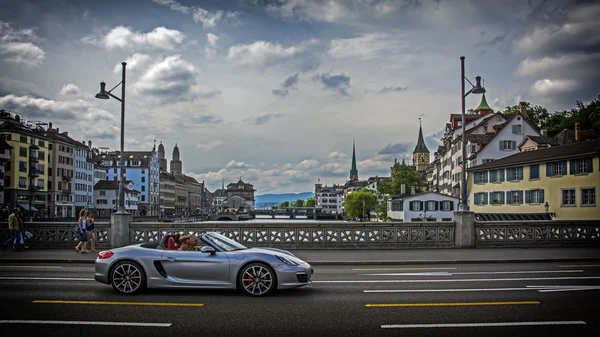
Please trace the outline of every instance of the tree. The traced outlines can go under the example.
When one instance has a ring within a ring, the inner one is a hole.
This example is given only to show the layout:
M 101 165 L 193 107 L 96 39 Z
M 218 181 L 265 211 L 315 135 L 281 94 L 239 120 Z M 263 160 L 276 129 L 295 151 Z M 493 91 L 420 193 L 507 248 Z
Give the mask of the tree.
M 279 206 L 279 209 L 281 209 L 289 207 L 290 205 L 289 201 L 284 201 L 286 202 L 282 202 Z
M 380 194 L 397 195 L 401 194 L 401 187 L 404 183 L 407 194 L 413 186 L 419 191 L 423 185 L 420 174 L 417 172 L 415 167 L 403 164 L 396 163 L 392 168 L 391 177 L 391 183 L 383 181 L 380 182 L 378 186 L 378 191 Z
M 294 203 L 294 207 L 304 207 L 304 200 L 300 199 L 299 199 Z
M 366 216 L 370 213 L 370 209 L 374 207 L 377 203 L 375 196 L 369 191 L 365 190 L 360 190 L 355 192 L 349 193 L 346 197 L 344 201 L 344 206 L 346 215 L 350 218 L 353 218 Z
M 526 112 L 527 114 L 525 119 L 530 123 L 540 129 L 546 129 L 550 115 L 546 109 L 541 106 L 537 105 L 533 106 L 530 102 L 526 102 Z M 520 112 L 520 105 L 513 105 L 515 106 L 506 107 L 504 113 L 507 114 L 515 114 Z
M 305 207 L 315 207 L 316 205 L 316 199 L 313 195 L 313 197 L 310 197 L 306 200 Z
M 375 209 L 379 219 L 383 219 L 385 221 L 387 218 L 388 202 L 389 198 L 386 194 L 381 202 L 378 203 Z

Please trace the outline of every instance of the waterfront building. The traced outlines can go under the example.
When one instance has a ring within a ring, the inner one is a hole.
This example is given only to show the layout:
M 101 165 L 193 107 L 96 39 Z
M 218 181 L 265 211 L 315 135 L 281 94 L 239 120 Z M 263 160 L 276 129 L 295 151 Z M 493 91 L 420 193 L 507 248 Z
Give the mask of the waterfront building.
M 74 147 L 74 202 L 76 215 L 82 209 L 90 209 L 94 208 L 93 199 L 94 194 L 93 190 L 94 170 L 94 165 L 91 154 L 91 141 L 89 141 L 87 145 L 83 142 L 75 142 L 77 143 Z
M 256 191 L 253 186 L 253 184 L 244 182 L 240 176 L 238 182 L 228 184 L 225 193 L 225 198 L 222 205 L 224 209 L 233 209 L 238 210 L 241 212 L 253 212 L 255 209 L 255 203 L 254 192 Z
M 124 170 L 123 175 L 125 180 L 131 181 L 134 185 L 133 189 L 139 191 L 139 216 L 158 216 L 160 211 L 159 202 L 159 162 L 156 151 L 155 145 L 151 151 L 124 151 Z M 120 174 L 120 156 L 118 151 L 102 153 L 99 155 L 102 160 L 102 165 L 108 168 L 107 173 L 107 180 L 118 181 Z
M 457 208 L 459 200 L 455 197 L 435 192 L 422 192 L 424 193 L 407 194 L 391 197 L 388 201 L 388 209 L 387 213 L 389 218 L 393 221 L 411 222 L 430 221 L 453 221 L 453 213 Z
M 600 219 L 600 212 L 597 205 L 597 192 L 600 187 L 599 159 L 600 140 L 578 141 L 578 142 L 560 146 L 554 146 L 532 151 L 520 152 L 510 156 L 470 168 L 468 181 L 470 209 L 475 212 L 477 219 L 481 221 L 500 220 L 547 220 L 551 219 L 566 220 Z
M 97 216 L 107 217 L 110 216 L 111 212 L 116 212 L 118 205 L 119 180 L 102 180 L 95 184 L 94 189 L 95 212 Z M 134 216 L 139 216 L 139 199 L 140 191 L 135 190 L 133 181 L 125 181 L 124 189 L 125 199 L 125 209 Z
M 216 189 L 212 194 L 213 198 L 212 199 L 212 208 L 219 212 L 223 210 L 223 205 L 226 198 L 226 190 L 224 184 L 224 178 L 222 181 L 222 186 L 220 189 Z
M 176 186 L 175 178 L 172 174 L 166 171 L 160 171 L 160 212 L 161 218 L 168 216 L 172 216 L 175 212 L 175 184 Z
M 329 214 L 342 215 L 344 212 L 344 208 L 343 204 L 346 185 L 335 185 L 329 186 L 320 184 L 320 179 L 319 183 L 315 184 L 315 189 L 316 207 L 321 208 L 321 212 L 325 214 Z
M 13 114 L 5 110 L 0 110 L 0 136 L 12 149 L 10 153 L 10 160 L 5 164 L 4 187 L 4 205 L 10 209 L 19 206 L 31 215 L 47 216 L 46 203 L 46 194 L 48 190 L 48 162 L 47 158 L 49 149 L 48 139 L 41 134 L 41 128 L 37 125 L 30 122 L 26 123 L 22 116 L 18 114 Z M 31 199 L 32 208 L 28 207 Z

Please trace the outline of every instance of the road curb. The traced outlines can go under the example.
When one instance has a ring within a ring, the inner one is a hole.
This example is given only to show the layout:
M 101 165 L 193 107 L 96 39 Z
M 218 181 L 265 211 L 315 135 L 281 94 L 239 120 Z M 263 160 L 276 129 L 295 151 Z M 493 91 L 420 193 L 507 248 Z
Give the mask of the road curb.
M 350 261 L 306 261 L 310 264 L 315 266 L 320 265 L 397 265 L 433 264 L 475 264 L 498 263 L 538 263 L 561 262 L 587 262 L 600 261 L 600 257 L 577 257 L 573 258 L 518 258 L 496 259 L 464 259 L 442 260 L 392 260 Z M 94 264 L 96 259 L 61 258 L 0 258 L 0 263 L 62 263 L 85 264 Z

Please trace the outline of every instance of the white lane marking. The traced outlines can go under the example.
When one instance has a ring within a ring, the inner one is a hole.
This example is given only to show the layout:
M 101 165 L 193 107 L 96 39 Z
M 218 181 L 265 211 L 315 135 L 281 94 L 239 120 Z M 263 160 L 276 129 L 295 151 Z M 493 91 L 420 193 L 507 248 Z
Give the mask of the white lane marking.
M 550 280 L 564 280 L 587 279 L 600 279 L 600 277 L 592 276 L 588 277 L 551 277 L 529 278 L 496 278 L 468 279 L 419 279 L 421 280 L 414 279 L 392 280 L 323 280 L 319 281 L 317 280 L 311 282 L 315 283 L 425 283 L 448 282 L 491 282 L 514 281 L 527 281 Z
M 93 325 L 116 326 L 124 326 L 147 327 L 170 327 L 173 323 L 154 323 L 132 322 L 115 322 L 93 321 L 65 321 L 43 320 L 0 320 L 0 324 L 49 324 L 72 325 Z
M 93 278 L 79 278 L 57 277 L 0 277 L 0 280 L 25 280 L 23 281 L 32 280 L 41 280 L 60 281 L 95 281 L 95 279 Z
M 362 291 L 365 293 L 424 293 L 447 292 L 478 292 L 501 291 L 529 291 L 548 292 L 567 291 L 590 290 L 600 290 L 600 286 L 590 286 L 586 285 L 582 286 L 574 285 L 539 286 L 538 286 L 527 286 L 524 288 L 471 288 L 437 289 L 412 289 L 368 290 Z
M 588 324 L 584 321 L 541 321 L 537 322 L 495 322 L 473 323 L 457 323 L 435 324 L 401 324 L 385 325 L 381 325 L 381 328 L 435 328 L 478 327 L 499 327 L 522 326 L 531 326 L 554 325 L 584 325 Z
M 379 276 L 441 276 L 464 275 L 483 275 L 506 274 L 528 274 L 551 273 L 579 273 L 584 271 L 582 270 L 554 270 L 552 271 L 500 271 L 492 272 L 494 271 L 478 272 L 432 272 L 410 273 L 387 273 L 365 274 L 360 274 L 358 275 Z

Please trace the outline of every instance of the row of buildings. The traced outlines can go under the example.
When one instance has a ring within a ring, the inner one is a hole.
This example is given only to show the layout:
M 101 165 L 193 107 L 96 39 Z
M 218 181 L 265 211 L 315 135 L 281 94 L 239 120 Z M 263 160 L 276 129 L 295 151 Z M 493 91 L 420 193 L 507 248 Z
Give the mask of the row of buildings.
M 424 140 L 421 126 L 413 154 L 412 166 L 420 173 L 424 187 L 422 193 L 409 187 L 396 196 L 388 196 L 388 219 L 399 221 L 438 221 L 451 220 L 453 212 L 459 210 L 461 198 L 461 176 L 463 168 L 463 146 L 466 147 L 467 193 L 467 205 L 479 221 L 556 220 L 600 219 L 600 213 L 596 201 L 596 194 L 600 186 L 600 130 L 581 130 L 578 122 L 573 130 L 566 129 L 555 135 L 549 136 L 547 130 L 540 130 L 528 121 L 526 103 L 520 103 L 520 111 L 513 114 L 494 112 L 487 102 L 484 94 L 478 107 L 466 113 L 464 127 L 466 143 L 462 143 L 462 114 L 450 114 L 441 143 L 433 154 L 433 160 Z M 343 214 L 343 200 L 347 194 L 360 189 L 372 190 L 381 201 L 384 197 L 377 194 L 377 186 L 381 180 L 391 181 L 390 177 L 372 177 L 366 180 L 359 180 L 354 147 L 349 180 L 343 185 L 323 186 L 319 181 L 315 186 L 316 204 L 326 212 Z M 371 220 L 378 220 L 375 214 L 371 209 Z
M 117 209 L 121 153 L 103 148 L 94 148 L 91 141 L 79 141 L 71 137 L 68 132 L 53 127 L 52 123 L 37 121 L 25 121 L 22 115 L 0 109 L 0 204 L 5 214 L 13 207 L 17 206 L 42 218 L 74 218 L 82 208 L 94 210 L 98 216 L 107 216 Z M 136 216 L 184 216 L 235 208 L 239 211 L 252 211 L 254 207 L 254 186 L 240 180 L 212 193 L 206 188 L 205 183 L 182 173 L 183 166 L 178 145 L 174 145 L 169 170 L 162 141 L 157 148 L 156 143 L 150 151 L 124 151 L 123 156 L 123 178 L 125 182 L 125 208 Z

